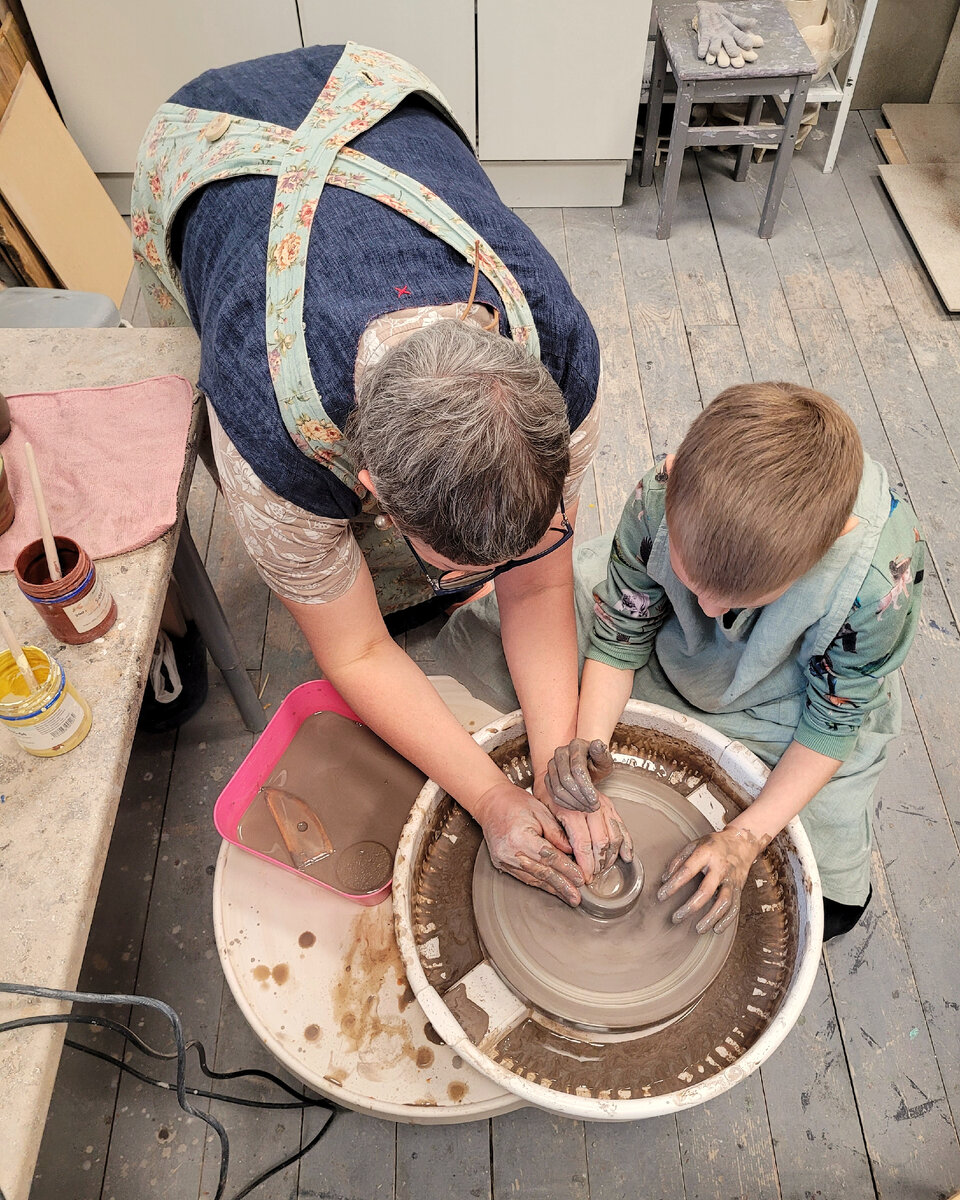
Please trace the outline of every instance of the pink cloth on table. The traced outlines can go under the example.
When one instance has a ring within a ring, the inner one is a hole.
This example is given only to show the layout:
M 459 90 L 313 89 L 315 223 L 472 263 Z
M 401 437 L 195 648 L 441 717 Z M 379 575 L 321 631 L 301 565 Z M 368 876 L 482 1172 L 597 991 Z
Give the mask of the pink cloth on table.
M 32 443 L 53 532 L 76 540 L 94 560 L 150 544 L 174 524 L 195 388 L 182 376 L 169 375 L 112 387 L 76 389 L 8 396 L 12 428 L 0 451 L 17 511 L 13 524 L 0 537 L 0 572 L 10 571 L 21 548 L 41 536 L 23 446 Z

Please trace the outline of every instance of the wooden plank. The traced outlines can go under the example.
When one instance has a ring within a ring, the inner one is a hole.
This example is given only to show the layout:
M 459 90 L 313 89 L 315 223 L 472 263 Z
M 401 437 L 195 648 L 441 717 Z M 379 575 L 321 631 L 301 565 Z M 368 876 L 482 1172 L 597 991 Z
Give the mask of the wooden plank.
M 491 1200 L 491 1186 L 490 1121 L 479 1121 L 453 1125 L 419 1125 L 401 1124 L 397 1125 L 396 1200 L 447 1200 L 451 1197 L 470 1197 L 479 1200 Z
M 956 403 L 955 381 L 960 373 L 960 320 L 946 312 L 904 228 L 892 208 L 884 190 L 878 183 L 876 153 L 860 121 L 852 121 L 848 132 L 840 173 L 861 226 L 866 232 L 869 246 L 938 418 L 955 457 L 960 457 L 960 407 Z
M 532 1108 L 527 1108 L 493 1119 L 492 1127 L 493 1193 L 498 1200 L 516 1196 L 526 1200 L 589 1200 L 584 1124 Z
M 349 1111 L 337 1113 L 331 1126 L 315 1149 L 301 1161 L 298 1188 L 295 1194 L 306 1200 L 395 1200 L 396 1124 Z M 307 1143 L 320 1127 L 322 1114 L 308 1111 L 304 1118 L 303 1141 Z
M 213 804 L 222 787 L 252 745 L 252 735 L 243 730 L 228 689 L 214 676 L 206 705 L 179 730 L 159 855 L 137 979 L 137 992 L 165 1000 L 179 1012 L 188 1038 L 200 1038 L 211 1056 L 215 1051 L 224 982 L 215 946 L 212 922 L 213 874 L 220 841 L 212 820 Z M 203 1155 L 217 1153 L 214 1145 L 206 1146 L 207 1126 L 181 1112 L 174 1096 L 125 1077 L 121 1084 L 105 1176 L 104 1196 L 147 1195 L 176 1200 L 199 1194 Z M 170 1029 L 152 1012 L 134 1026 L 151 1045 L 170 1048 Z
M 914 644 L 903 668 L 904 677 L 919 720 L 928 756 L 932 764 L 937 783 L 954 827 L 954 835 L 960 828 L 960 760 L 956 753 L 956 738 L 958 701 L 956 682 L 960 677 L 960 635 L 955 614 L 947 600 L 934 565 L 928 563 L 925 573 L 922 612 Z
M 0 26 L 0 114 L 6 108 L 17 85 L 21 73 L 28 60 L 27 48 L 13 13 L 8 11 Z
M 655 236 L 659 204 L 653 188 L 638 188 L 631 182 L 627 187 L 623 206 L 613 213 L 626 297 L 654 456 L 661 456 L 675 448 L 679 436 L 702 409 L 668 244 Z
M 903 732 L 892 746 L 889 762 L 880 781 L 874 826 L 906 949 L 923 1004 L 923 1011 L 956 1130 L 960 1117 L 960 1022 L 956 1019 L 960 1000 L 960 938 L 957 934 L 955 915 L 956 878 L 960 869 L 960 849 L 929 761 L 913 706 L 905 696 Z M 956 718 L 956 699 L 952 704 Z
M 652 461 L 644 406 L 621 272 L 617 242 L 610 209 L 565 209 L 564 216 L 571 283 L 592 321 L 599 337 L 603 365 L 604 429 L 595 464 L 600 522 L 603 531 L 614 529 L 621 513 L 624 488 Z
M 780 1200 L 775 1159 L 760 1076 L 754 1073 L 732 1090 L 710 1102 L 679 1113 L 677 1118 L 680 1135 L 684 1194 L 690 1200 L 729 1200 L 734 1197 L 748 1197 L 752 1200 Z
M 668 245 L 678 297 L 686 326 L 736 324 L 736 317 L 698 170 L 696 152 L 690 152 L 684 156 L 670 239 Z M 662 173 L 657 174 L 658 193 L 662 195 Z
M 798 312 L 839 308 L 839 302 L 811 228 L 793 170 L 787 179 L 777 220 L 776 233 L 767 243 L 780 278 L 781 286 L 796 329 Z M 757 165 L 749 172 L 747 181 L 753 190 L 758 208 L 764 201 L 769 175 L 767 167 Z
M 61 282 L 51 269 L 5 201 L 0 196 L 0 247 L 14 269 L 22 276 L 25 283 L 30 286 L 57 288 Z
M 104 993 L 128 993 L 134 990 L 149 903 L 174 752 L 175 733 L 137 736 L 133 744 L 77 990 Z M 100 1200 L 120 1075 L 119 1070 L 67 1047 L 62 1056 L 31 1191 L 32 1200 Z M 66 1036 L 119 1057 L 123 1051 L 123 1038 L 109 1031 L 74 1026 Z M 101 1012 L 114 1020 L 130 1023 L 128 1010 L 84 1007 L 86 1013 Z
M 705 404 L 709 402 L 728 387 L 738 383 L 749 382 L 752 378 L 740 331 L 737 326 L 702 326 L 690 329 L 688 333 L 691 352 L 699 388 Z
M 590 1200 L 626 1200 L 629 1196 L 646 1200 L 673 1200 L 682 1194 L 683 1185 L 680 1161 L 680 1148 L 676 1117 L 666 1116 L 627 1124 L 604 1122 L 586 1122 L 585 1127 Z
M 795 173 L 824 258 L 842 305 L 848 326 L 913 503 L 924 526 L 940 576 L 949 594 L 955 587 L 960 595 L 960 531 L 944 515 L 960 502 L 960 469 L 944 437 L 940 418 L 931 401 L 844 184 L 844 174 L 823 175 L 801 159 L 795 162 Z M 859 136 L 866 139 L 866 131 L 860 123 Z
M 960 103 L 925 104 L 883 104 L 882 111 L 908 163 L 954 163 L 960 161 Z
M 877 128 L 873 133 L 887 162 L 894 164 L 906 164 L 908 160 L 893 130 L 888 128 Z
M 960 188 L 960 163 L 926 163 L 902 165 L 882 164 L 879 169 L 881 178 L 935 285 L 946 308 L 951 312 L 960 312 L 960 235 L 957 230 L 954 202 Z
M 903 1200 L 904 1195 L 949 1195 L 960 1175 L 960 1151 L 918 990 L 907 955 L 882 861 L 875 847 L 872 870 L 874 899 L 859 925 L 848 934 L 829 943 L 825 951 L 828 970 L 879 1200 Z
M 129 230 L 68 133 L 33 68 L 28 63 L 0 123 L 0 192 L 48 263 L 68 288 L 103 293 L 120 306 L 133 265 Z
M 758 208 L 753 189 L 732 179 L 725 156 L 713 152 L 700 154 L 700 172 L 747 356 L 755 379 L 781 380 L 807 384 L 807 373 L 790 312 L 768 241 L 757 236 Z M 771 168 L 765 164 L 751 169 L 765 180 L 769 180 Z
M 875 1195 L 867 1152 L 858 1118 L 835 1008 L 824 968 L 821 963 L 811 995 L 786 1040 L 760 1070 L 782 1197 L 841 1197 L 845 1200 L 874 1200 Z

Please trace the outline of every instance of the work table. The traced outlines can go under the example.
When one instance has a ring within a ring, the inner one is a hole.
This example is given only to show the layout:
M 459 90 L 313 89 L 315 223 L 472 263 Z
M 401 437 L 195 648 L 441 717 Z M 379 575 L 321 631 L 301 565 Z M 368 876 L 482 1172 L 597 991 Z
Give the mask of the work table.
M 97 569 L 118 603 L 116 625 L 93 643 L 74 647 L 57 644 L 30 603 L 19 592 L 11 572 L 0 575 L 0 600 L 21 639 L 54 654 L 94 712 L 91 732 L 75 750 L 55 758 L 33 757 L 20 750 L 8 734 L 0 732 L 0 979 L 70 990 L 78 980 L 177 543 L 178 525 L 147 547 L 98 562 Z M 0 389 L 7 393 L 112 385 L 174 372 L 195 381 L 199 370 L 199 345 L 193 330 L 103 329 L 0 330 Z M 4 1151 L 0 1159 L 0 1189 L 8 1200 L 27 1200 L 66 1027 L 57 1025 L 0 1034 L 0 1093 L 4 1098 Z M 59 1009 L 57 1005 L 0 994 L 0 1021 Z M 182 518 L 195 460 L 200 404 L 196 405 L 180 483 L 177 514 Z

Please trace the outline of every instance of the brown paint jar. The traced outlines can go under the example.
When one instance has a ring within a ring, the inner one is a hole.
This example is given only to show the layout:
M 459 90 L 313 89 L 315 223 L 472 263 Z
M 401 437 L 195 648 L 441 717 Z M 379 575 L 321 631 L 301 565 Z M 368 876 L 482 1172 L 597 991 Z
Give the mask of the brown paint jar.
M 15 516 L 15 505 L 9 487 L 8 475 L 5 469 L 2 456 L 0 456 L 0 534 L 4 533 L 11 525 Z
M 4 395 L 0 392 L 0 443 L 4 442 L 11 431 L 11 422 L 8 404 Z
M 109 630 L 116 620 L 117 608 L 112 596 L 97 575 L 95 565 L 84 550 L 69 537 L 56 536 L 55 541 L 63 573 L 63 579 L 51 580 L 41 539 L 28 544 L 19 554 L 13 567 L 19 589 L 37 608 L 54 637 L 67 644 L 76 645 L 92 641 Z

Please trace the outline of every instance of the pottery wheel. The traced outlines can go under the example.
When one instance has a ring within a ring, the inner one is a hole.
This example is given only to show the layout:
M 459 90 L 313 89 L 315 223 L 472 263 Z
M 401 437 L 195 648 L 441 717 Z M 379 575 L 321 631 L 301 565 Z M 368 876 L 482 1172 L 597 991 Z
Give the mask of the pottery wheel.
M 517 994 L 550 1016 L 592 1029 L 635 1030 L 662 1023 L 687 1011 L 718 975 L 736 938 L 736 921 L 722 933 L 696 934 L 694 919 L 674 926 L 671 914 L 697 890 L 700 875 L 663 904 L 655 896 L 668 863 L 687 842 L 711 832 L 713 828 L 695 806 L 669 786 L 633 769 L 618 765 L 603 786 L 631 834 L 646 882 L 637 905 L 623 916 L 605 919 L 591 916 L 494 868 L 484 845 L 478 854 L 473 879 L 473 902 L 477 928 L 484 951 L 500 975 Z

